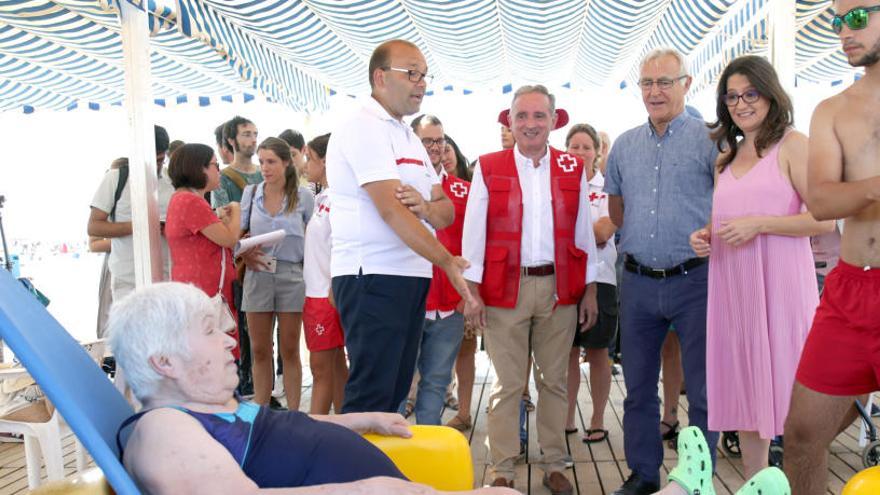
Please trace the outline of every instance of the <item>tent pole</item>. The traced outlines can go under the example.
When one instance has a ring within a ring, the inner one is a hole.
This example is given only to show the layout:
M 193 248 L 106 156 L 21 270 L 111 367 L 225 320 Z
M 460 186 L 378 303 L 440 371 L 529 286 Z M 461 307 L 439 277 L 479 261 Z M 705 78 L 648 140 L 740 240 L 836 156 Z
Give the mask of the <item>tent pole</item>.
M 157 185 L 157 169 L 153 125 L 154 121 L 151 115 L 152 84 L 149 33 L 147 13 L 134 6 L 127 0 L 119 0 L 123 49 L 123 63 L 125 74 L 125 107 L 129 129 L 129 186 L 131 195 L 135 282 L 137 289 L 163 279 L 163 267 L 160 243 Z
M 770 14 L 768 18 L 769 30 L 769 55 L 770 61 L 776 70 L 783 88 L 791 95 L 795 86 L 795 74 L 796 13 L 796 0 L 770 0 L 771 4 Z

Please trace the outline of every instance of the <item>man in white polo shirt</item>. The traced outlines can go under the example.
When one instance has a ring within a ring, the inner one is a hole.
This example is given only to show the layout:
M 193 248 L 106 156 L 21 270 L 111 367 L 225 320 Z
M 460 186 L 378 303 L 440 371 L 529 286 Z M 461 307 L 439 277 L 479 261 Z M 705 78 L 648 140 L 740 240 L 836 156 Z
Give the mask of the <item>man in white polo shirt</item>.
M 453 220 L 453 205 L 444 194 L 438 177 L 420 140 L 402 118 L 418 111 L 426 89 L 427 63 L 415 44 L 400 39 L 382 43 L 372 54 L 369 65 L 369 78 L 372 92 L 360 111 L 333 132 L 327 151 L 326 164 L 332 208 L 330 218 L 332 234 L 331 269 L 333 295 L 342 321 L 350 363 L 350 370 L 342 412 L 379 411 L 394 412 L 409 390 L 425 316 L 425 303 L 432 275 L 432 263 L 442 268 L 458 291 L 469 301 L 470 297 L 462 272 L 468 262 L 451 254 L 436 240 L 433 230 L 448 226 Z

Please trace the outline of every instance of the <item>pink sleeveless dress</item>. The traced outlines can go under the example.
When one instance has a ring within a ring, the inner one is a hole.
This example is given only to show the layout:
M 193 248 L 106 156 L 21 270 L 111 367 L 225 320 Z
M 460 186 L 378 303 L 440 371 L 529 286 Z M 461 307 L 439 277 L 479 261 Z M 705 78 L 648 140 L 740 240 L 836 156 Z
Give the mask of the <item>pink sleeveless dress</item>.
M 713 431 L 757 431 L 764 440 L 782 434 L 791 396 L 797 364 L 818 303 L 818 294 L 809 237 L 795 237 L 776 235 L 759 235 L 744 245 L 734 248 L 716 234 L 725 220 L 748 216 L 785 216 L 801 213 L 803 204 L 802 199 L 778 167 L 779 142 L 750 170 L 738 180 L 727 167 L 719 176 L 713 199 L 711 253 L 709 266 L 707 325 L 707 374 L 708 428 Z

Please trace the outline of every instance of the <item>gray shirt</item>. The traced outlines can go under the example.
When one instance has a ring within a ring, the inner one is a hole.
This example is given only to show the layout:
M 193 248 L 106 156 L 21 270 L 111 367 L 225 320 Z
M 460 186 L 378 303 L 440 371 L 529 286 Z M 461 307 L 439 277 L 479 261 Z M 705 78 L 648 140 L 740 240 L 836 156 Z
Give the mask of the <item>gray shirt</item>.
M 264 247 L 263 251 L 268 254 L 274 256 L 280 261 L 299 263 L 303 262 L 304 252 L 305 228 L 314 211 L 314 197 L 307 187 L 299 186 L 298 191 L 298 200 L 295 210 L 287 214 L 288 199 L 285 198 L 278 213 L 272 216 L 264 207 L 263 183 L 246 187 L 242 196 L 241 207 L 241 229 L 249 229 L 251 236 L 269 233 L 279 229 L 285 231 L 285 237 L 282 242 L 271 247 Z
M 622 196 L 624 205 L 624 221 L 621 231 L 620 252 L 632 255 L 639 263 L 655 268 L 668 268 L 682 263 L 695 256 L 689 244 L 689 234 L 707 224 L 710 218 L 714 178 L 714 167 L 718 152 L 704 122 L 683 112 L 670 122 L 664 135 L 658 136 L 649 122 L 627 131 L 616 140 L 608 158 L 606 179 L 604 190 L 610 195 Z

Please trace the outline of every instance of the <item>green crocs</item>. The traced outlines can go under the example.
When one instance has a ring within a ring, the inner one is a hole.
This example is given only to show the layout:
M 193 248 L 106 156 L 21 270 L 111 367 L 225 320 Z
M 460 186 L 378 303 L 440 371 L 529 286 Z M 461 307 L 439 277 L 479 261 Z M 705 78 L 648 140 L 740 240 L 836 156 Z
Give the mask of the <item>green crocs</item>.
M 736 495 L 790 495 L 791 491 L 789 483 L 783 471 L 776 467 L 769 467 L 760 471 L 743 485 L 736 493 Z
M 678 464 L 668 475 L 668 479 L 677 483 L 691 495 L 715 495 L 712 479 L 713 474 L 712 470 L 711 455 L 703 435 L 699 428 L 691 426 L 684 429 L 679 433 L 677 442 L 679 459 Z

